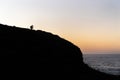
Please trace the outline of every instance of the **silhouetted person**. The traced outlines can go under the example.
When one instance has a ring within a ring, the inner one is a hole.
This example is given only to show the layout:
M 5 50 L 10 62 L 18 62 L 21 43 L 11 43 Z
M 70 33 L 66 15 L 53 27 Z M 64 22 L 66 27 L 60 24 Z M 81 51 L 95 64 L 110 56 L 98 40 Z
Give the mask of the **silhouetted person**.
M 33 25 L 32 26 L 31 24 L 30 29 L 33 30 Z

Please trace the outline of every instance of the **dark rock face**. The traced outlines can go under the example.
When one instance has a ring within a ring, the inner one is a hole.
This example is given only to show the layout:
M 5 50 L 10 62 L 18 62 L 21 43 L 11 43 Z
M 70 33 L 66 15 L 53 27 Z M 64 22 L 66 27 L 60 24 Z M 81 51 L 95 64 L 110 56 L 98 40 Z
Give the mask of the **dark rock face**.
M 22 72 L 23 75 L 25 73 L 33 76 L 34 75 L 39 75 L 39 76 L 36 77 L 42 78 L 40 77 L 46 76 L 46 78 L 55 78 L 55 75 L 58 79 L 60 78 L 69 79 L 73 78 L 72 79 L 78 78 L 76 79 L 85 80 L 89 79 L 92 80 L 119 80 L 119 76 L 115 76 L 106 74 L 95 70 L 89 67 L 85 64 L 83 63 L 83 59 L 81 50 L 76 46 L 70 42 L 66 41 L 68 40 L 63 39 L 56 35 L 54 35 L 50 33 L 38 30 L 38 31 L 21 28 L 6 26 L 8 25 L 2 25 L 1 23 L 0 28 L 0 56 L 2 56 L 1 61 L 3 72 L 5 71 L 18 73 Z M 41 75 L 39 74 L 41 73 L 44 75 Z

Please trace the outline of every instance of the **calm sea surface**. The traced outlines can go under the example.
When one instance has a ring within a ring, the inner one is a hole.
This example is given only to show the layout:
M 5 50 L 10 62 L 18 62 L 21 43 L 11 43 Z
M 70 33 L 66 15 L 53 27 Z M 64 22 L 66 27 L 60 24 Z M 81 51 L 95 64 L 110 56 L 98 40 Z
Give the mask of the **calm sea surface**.
M 86 63 L 93 68 L 97 70 L 101 70 L 99 71 L 103 72 L 116 75 L 120 75 L 120 54 L 84 54 L 84 62 Z

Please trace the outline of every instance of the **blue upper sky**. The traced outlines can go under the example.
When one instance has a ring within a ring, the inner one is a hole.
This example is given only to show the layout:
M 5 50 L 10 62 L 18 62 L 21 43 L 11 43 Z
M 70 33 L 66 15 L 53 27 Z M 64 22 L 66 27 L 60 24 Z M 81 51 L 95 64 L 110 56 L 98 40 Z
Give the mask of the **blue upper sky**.
M 36 29 L 40 29 L 52 32 L 61 36 L 71 41 L 75 44 L 79 46 L 85 53 L 90 52 L 105 52 L 109 51 L 114 52 L 119 52 L 120 50 L 120 42 L 119 44 L 120 38 L 120 12 L 120 0 L 0 0 L 0 23 L 11 25 L 15 25 L 17 26 L 29 28 L 29 26 L 33 24 L 35 28 Z

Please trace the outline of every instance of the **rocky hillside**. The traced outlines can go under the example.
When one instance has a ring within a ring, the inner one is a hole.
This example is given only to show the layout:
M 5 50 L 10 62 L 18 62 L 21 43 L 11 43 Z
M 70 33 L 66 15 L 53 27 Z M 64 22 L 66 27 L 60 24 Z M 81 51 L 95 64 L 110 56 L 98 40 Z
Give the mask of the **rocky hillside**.
M 23 28 L 19 28 L 14 26 L 9 26 L 0 24 L 0 56 L 2 57 L 0 61 L 1 63 L 1 68 L 3 73 L 13 72 L 16 73 L 12 75 L 14 75 L 18 74 L 19 77 L 23 77 L 23 75 L 20 75 L 20 73 L 25 74 L 27 78 L 27 74 L 30 79 L 31 76 L 35 76 L 40 79 L 43 78 L 47 78 L 52 79 L 54 78 L 59 79 L 59 78 L 63 79 L 63 78 L 68 80 L 69 79 L 89 80 L 120 80 L 119 77 L 120 76 L 115 76 L 103 73 L 95 70 L 84 64 L 83 59 L 82 53 L 80 49 L 76 46 L 70 42 L 58 36 L 44 31 L 38 30 L 32 30 Z

